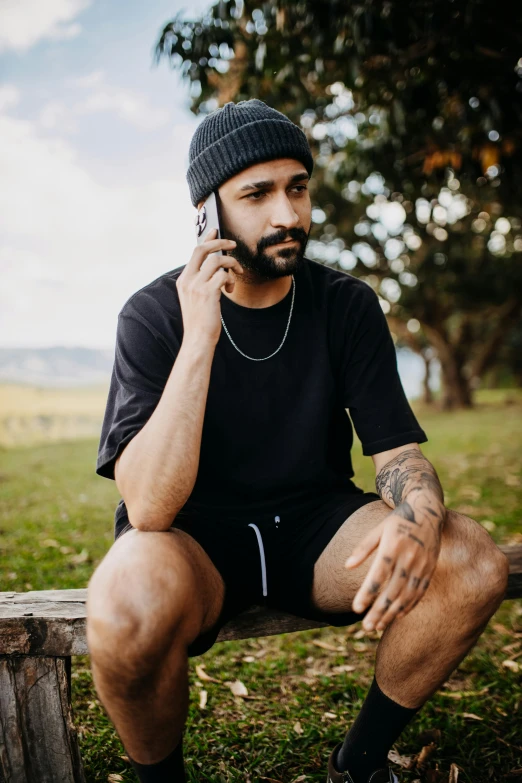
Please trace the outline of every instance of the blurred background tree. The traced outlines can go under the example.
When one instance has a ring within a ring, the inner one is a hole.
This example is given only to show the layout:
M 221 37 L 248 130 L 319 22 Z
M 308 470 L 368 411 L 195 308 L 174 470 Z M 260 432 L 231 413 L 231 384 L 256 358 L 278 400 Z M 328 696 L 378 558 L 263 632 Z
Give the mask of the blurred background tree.
M 187 18 L 184 10 L 165 26 L 155 48 L 157 62 L 165 59 L 186 80 L 194 114 L 206 114 L 228 102 L 259 98 L 286 114 L 306 132 L 314 153 L 315 167 L 311 185 L 313 227 L 306 256 L 359 276 L 377 291 L 396 341 L 417 351 L 428 365 L 436 355 L 442 368 L 441 409 L 472 406 L 473 390 L 483 383 L 522 384 L 520 349 L 522 338 L 522 153 L 522 7 L 503 2 L 453 1 L 354 2 L 331 0 L 269 0 L 257 3 L 250 0 L 220 0 L 198 19 Z M 427 382 L 424 399 L 432 400 Z

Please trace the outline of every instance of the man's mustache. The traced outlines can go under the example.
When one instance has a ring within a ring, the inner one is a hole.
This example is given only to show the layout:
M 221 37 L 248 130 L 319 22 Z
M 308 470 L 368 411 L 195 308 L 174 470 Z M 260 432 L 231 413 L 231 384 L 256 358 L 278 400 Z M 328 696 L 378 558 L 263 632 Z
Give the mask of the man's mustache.
M 302 243 L 307 240 L 307 234 L 303 231 L 289 235 L 272 237 L 270 239 L 266 239 L 262 240 L 259 244 L 259 248 L 262 249 L 269 246 L 275 245 L 286 242 L 292 240 Z

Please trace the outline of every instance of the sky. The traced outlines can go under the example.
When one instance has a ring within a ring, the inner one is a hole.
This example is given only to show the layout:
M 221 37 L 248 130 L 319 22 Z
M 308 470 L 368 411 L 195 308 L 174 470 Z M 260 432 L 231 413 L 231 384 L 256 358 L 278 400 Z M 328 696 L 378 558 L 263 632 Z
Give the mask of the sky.
M 105 0 L 0 0 L 0 348 L 68 346 L 113 349 L 118 312 L 130 295 L 165 272 L 187 263 L 195 245 L 194 210 L 185 176 L 190 139 L 201 119 L 191 114 L 188 86 L 166 62 L 154 66 L 153 49 L 162 27 L 181 9 L 188 18 L 187 5 L 179 0 L 156 0 L 152 3 L 127 0 L 126 4 Z M 211 3 L 190 3 L 190 17 L 207 8 Z

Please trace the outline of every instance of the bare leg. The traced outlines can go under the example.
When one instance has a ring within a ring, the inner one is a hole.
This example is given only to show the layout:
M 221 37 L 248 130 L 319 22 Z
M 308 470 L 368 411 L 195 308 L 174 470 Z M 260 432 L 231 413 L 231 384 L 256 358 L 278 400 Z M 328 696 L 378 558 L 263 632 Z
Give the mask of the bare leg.
M 422 705 L 442 684 L 474 645 L 503 599 L 507 583 L 508 561 L 485 530 L 469 517 L 448 510 L 439 557 L 430 585 L 422 599 L 407 615 L 392 622 L 384 631 L 377 649 L 375 674 L 379 684 L 385 694 L 402 706 L 412 708 Z M 318 608 L 330 612 L 350 610 L 353 600 L 375 557 L 375 551 L 359 567 L 348 571 L 343 564 L 360 540 L 391 511 L 383 501 L 374 501 L 351 515 L 326 548 L 315 565 L 313 599 Z M 375 602 L 383 601 L 384 586 Z
M 184 531 L 146 532 L 131 530 L 117 540 L 89 582 L 87 610 L 87 634 L 96 689 L 129 755 L 140 764 L 153 764 L 165 758 L 179 742 L 187 716 L 188 705 L 187 646 L 202 632 L 213 626 L 220 612 L 224 595 L 223 580 L 200 545 Z
M 496 546 L 487 532 L 469 517 L 451 512 L 446 524 L 440 556 L 429 587 L 421 601 L 406 615 L 393 621 L 384 631 L 377 649 L 375 673 L 381 689 L 396 702 L 411 708 L 422 705 L 447 679 L 474 646 L 503 599 L 506 590 L 509 565 L 506 557 Z

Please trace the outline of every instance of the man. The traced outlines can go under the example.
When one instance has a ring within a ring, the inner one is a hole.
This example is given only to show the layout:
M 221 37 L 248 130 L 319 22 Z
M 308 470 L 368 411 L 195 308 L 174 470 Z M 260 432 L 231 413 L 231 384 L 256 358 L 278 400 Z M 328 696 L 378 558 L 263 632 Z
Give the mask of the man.
M 314 164 L 304 132 L 283 115 L 258 100 L 230 102 L 204 119 L 192 138 L 187 177 L 193 206 L 200 206 L 211 192 L 218 193 L 224 238 L 207 237 L 185 265 L 161 276 L 129 298 L 119 314 L 115 360 L 96 468 L 98 474 L 115 480 L 122 497 L 115 514 L 116 540 L 90 581 L 88 596 L 88 635 L 95 685 L 142 782 L 184 781 L 182 737 L 188 706 L 187 659 L 211 648 L 222 625 L 254 602 L 341 626 L 362 620 L 364 628 L 384 629 L 377 651 L 375 676 L 358 718 L 328 760 L 328 783 L 392 783 L 397 780 L 386 762 L 389 749 L 411 719 L 471 649 L 505 595 L 508 561 L 479 523 L 446 508 L 437 473 L 418 446 L 427 439 L 410 408 L 399 379 L 393 342 L 376 293 L 363 281 L 304 258 L 311 225 L 310 178 Z M 354 484 L 350 452 L 353 434 L 347 409 L 367 455 L 375 464 L 377 493 L 365 493 Z

